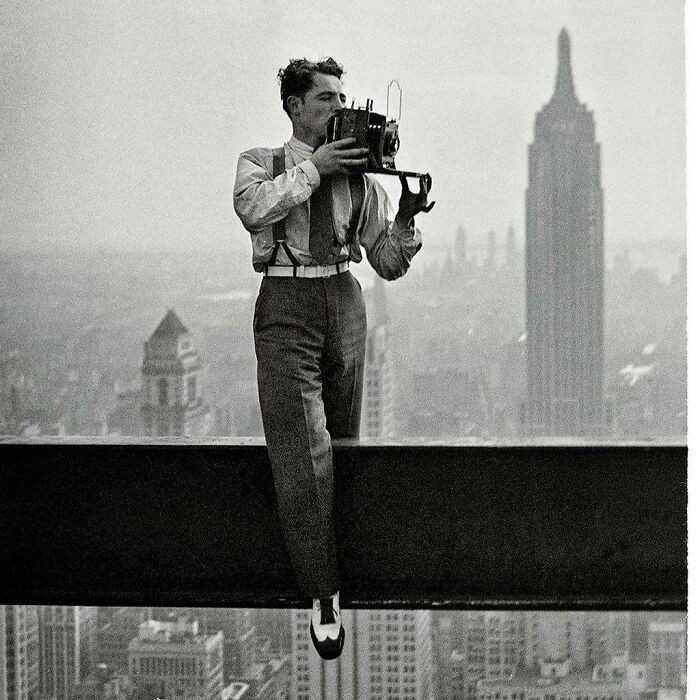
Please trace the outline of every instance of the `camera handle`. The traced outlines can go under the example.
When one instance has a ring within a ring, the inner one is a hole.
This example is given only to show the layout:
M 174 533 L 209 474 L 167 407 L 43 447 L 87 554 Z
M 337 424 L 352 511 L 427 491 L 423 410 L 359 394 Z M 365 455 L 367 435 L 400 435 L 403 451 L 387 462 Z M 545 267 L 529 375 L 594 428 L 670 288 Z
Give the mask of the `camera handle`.
M 387 86 L 386 111 L 386 115 L 388 120 L 390 115 L 389 106 L 390 90 L 392 85 L 396 85 L 398 90 L 399 100 L 399 107 L 398 116 L 393 118 L 397 122 L 401 120 L 402 102 L 402 90 L 398 80 L 394 79 L 389 82 Z

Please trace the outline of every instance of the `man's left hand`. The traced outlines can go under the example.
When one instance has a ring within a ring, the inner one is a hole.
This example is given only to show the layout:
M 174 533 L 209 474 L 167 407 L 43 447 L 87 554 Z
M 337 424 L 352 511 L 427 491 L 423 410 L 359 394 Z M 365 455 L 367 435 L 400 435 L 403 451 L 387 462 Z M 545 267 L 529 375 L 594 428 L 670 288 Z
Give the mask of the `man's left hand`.
M 432 181 L 430 174 L 420 176 L 420 185 L 419 192 L 415 193 L 410 190 L 408 185 L 406 176 L 400 175 L 402 190 L 396 220 L 402 225 L 408 225 L 411 219 L 419 212 L 429 212 L 433 207 L 435 203 L 434 201 L 427 203 L 427 196 L 431 189 Z

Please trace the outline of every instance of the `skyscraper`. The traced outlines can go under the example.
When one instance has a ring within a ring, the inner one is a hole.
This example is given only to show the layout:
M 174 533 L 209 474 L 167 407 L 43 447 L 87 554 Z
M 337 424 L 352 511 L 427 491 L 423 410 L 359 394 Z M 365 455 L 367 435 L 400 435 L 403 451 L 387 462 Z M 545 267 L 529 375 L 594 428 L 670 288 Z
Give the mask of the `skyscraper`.
M 96 659 L 97 633 L 97 611 L 96 607 L 72 606 L 39 606 L 39 648 L 40 692 L 42 697 L 49 697 L 58 700 L 70 700 L 72 687 L 90 672 Z
M 145 436 L 194 436 L 210 434 L 211 413 L 203 398 L 203 364 L 193 344 L 192 337 L 172 308 L 167 313 L 144 346 L 144 358 L 142 367 L 143 389 L 143 402 L 141 410 Z
M 452 657 L 450 698 L 462 698 L 466 700 L 473 700 L 476 696 L 477 681 L 483 679 L 496 680 L 509 678 L 521 658 L 521 629 L 517 613 L 510 611 L 490 611 L 488 612 L 466 612 L 454 614 L 459 616 L 463 633 L 463 648 L 458 650 Z
M 511 270 L 515 269 L 517 255 L 515 235 L 515 230 L 513 226 L 509 224 L 506 237 L 506 252 L 505 265 L 506 269 Z
M 607 664 L 617 657 L 631 660 L 631 625 L 632 613 L 623 611 L 611 612 L 587 612 L 586 619 L 587 651 L 587 664 Z
M 36 607 L 23 605 L 0 605 L 0 700 L 36 700 L 38 696 L 39 684 L 38 643 L 38 620 Z
M 681 688 L 686 686 L 686 624 L 682 622 L 653 621 L 649 623 L 649 646 L 647 666 L 647 683 L 649 689 L 670 688 Z
M 528 430 L 534 435 L 576 435 L 599 434 L 603 429 L 603 296 L 604 274 L 603 241 L 603 193 L 600 180 L 600 145 L 596 142 L 593 114 L 578 99 L 574 90 L 569 34 L 562 28 L 558 41 L 558 68 L 554 92 L 550 100 L 536 116 L 534 141 L 529 147 L 529 179 L 526 197 L 527 326 L 528 374 Z
M 299 610 L 291 612 L 293 627 L 291 697 L 300 700 L 310 700 L 323 697 L 327 700 L 385 700 L 389 698 L 400 698 L 404 700 L 428 700 L 433 698 L 431 623 L 431 611 L 383 611 L 349 610 L 343 612 L 343 623 L 347 632 L 346 646 L 338 661 L 322 662 L 310 645 L 308 636 L 309 612 Z
M 432 617 L 432 638 L 433 662 L 435 671 L 434 680 L 434 690 L 437 698 L 452 698 L 452 688 L 455 674 L 459 679 L 463 672 L 463 658 L 461 659 L 462 663 L 456 664 L 458 652 L 454 651 L 454 643 L 456 620 L 453 614 L 434 611 Z M 462 681 L 456 685 L 461 697 L 461 692 L 464 685 Z
M 575 669 L 584 669 L 587 664 L 587 618 L 584 612 L 532 611 L 524 613 L 523 626 L 523 659 L 525 667 L 534 668 L 541 662 L 548 662 L 570 660 Z
M 241 608 L 192 608 L 192 614 L 197 619 L 204 634 L 213 635 L 220 631 L 223 635 L 223 662 L 224 682 L 226 683 L 231 679 L 242 679 L 256 660 L 256 629 L 253 623 L 253 610 Z
M 361 434 L 367 437 L 391 437 L 394 433 L 394 399 L 392 362 L 389 339 L 389 318 L 387 308 L 385 285 L 384 281 L 377 278 L 369 295 L 367 307 L 368 315 L 364 388 Z

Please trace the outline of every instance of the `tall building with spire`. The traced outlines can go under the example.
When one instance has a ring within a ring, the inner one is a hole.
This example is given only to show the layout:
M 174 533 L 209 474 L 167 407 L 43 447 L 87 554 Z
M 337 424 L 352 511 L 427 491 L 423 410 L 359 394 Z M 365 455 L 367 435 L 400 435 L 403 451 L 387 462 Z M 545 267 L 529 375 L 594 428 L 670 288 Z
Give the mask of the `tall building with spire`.
M 577 99 L 572 75 L 570 37 L 563 28 L 558 37 L 558 68 L 554 93 L 550 100 L 536 116 L 534 141 L 529 147 L 529 179 L 526 197 L 526 283 L 528 378 L 528 424 L 530 433 L 536 435 L 584 435 L 601 434 L 604 423 L 603 388 L 603 325 L 604 319 L 603 194 L 600 178 L 600 144 L 596 142 L 593 114 Z
M 145 436 L 198 436 L 210 434 L 212 413 L 203 398 L 203 384 L 204 366 L 194 346 L 192 336 L 174 311 L 170 309 L 144 346 L 144 358 L 142 368 L 142 403 L 141 412 Z

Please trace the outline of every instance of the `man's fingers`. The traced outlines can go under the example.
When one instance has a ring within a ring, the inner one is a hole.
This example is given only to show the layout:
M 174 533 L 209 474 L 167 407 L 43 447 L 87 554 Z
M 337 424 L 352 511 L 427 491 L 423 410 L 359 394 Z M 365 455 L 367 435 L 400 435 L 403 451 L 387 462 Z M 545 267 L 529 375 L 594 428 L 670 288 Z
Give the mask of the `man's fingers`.
M 347 171 L 354 169 L 367 167 L 367 158 L 360 158 L 356 160 L 344 160 L 339 163 L 339 166 L 342 170 Z
M 367 148 L 358 148 L 354 149 L 343 149 L 337 153 L 337 157 L 343 159 L 352 158 L 356 158 L 360 156 L 364 156 L 368 155 L 369 151 Z
M 420 177 L 420 194 L 426 196 L 430 190 L 432 185 L 432 179 L 429 173 Z
M 332 146 L 334 151 L 337 153 L 345 155 L 346 154 L 358 153 L 367 154 L 369 153 L 369 149 L 365 147 L 357 147 L 351 148 L 352 144 L 346 144 L 336 147 L 336 144 L 342 142 L 333 142 Z
M 356 142 L 357 141 L 356 137 L 347 137 L 331 142 L 332 146 L 341 148 Z
M 430 204 L 424 207 L 423 207 L 422 211 L 427 213 L 428 212 L 434 207 L 435 203 L 435 201 L 432 201 Z

